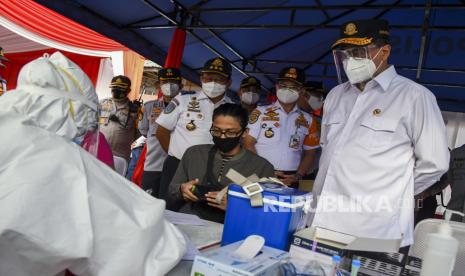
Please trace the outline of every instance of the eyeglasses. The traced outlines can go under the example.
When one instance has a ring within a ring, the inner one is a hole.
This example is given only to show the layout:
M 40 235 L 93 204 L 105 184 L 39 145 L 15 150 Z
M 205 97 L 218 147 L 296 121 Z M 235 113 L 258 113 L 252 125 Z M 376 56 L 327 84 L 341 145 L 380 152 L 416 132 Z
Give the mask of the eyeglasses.
M 241 130 L 237 130 L 227 129 L 223 130 L 218 128 L 211 128 L 210 131 L 211 135 L 215 137 L 220 137 L 223 135 L 227 138 L 234 138 L 239 136 L 242 135 L 243 131 L 241 128 Z

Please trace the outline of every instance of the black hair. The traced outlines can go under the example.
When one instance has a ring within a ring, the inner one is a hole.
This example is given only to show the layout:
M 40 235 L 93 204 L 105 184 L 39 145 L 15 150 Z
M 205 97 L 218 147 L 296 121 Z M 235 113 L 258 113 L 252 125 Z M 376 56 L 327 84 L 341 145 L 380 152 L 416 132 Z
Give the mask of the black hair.
M 241 106 L 237 104 L 227 103 L 225 103 L 216 108 L 213 113 L 213 119 L 214 121 L 216 117 L 221 116 L 230 116 L 237 119 L 239 121 L 240 125 L 243 130 L 246 129 L 248 122 L 248 113 L 246 109 Z
M 376 47 L 380 48 L 391 43 L 389 41 L 388 39 L 383 39 L 380 38 L 376 39 L 373 43 Z

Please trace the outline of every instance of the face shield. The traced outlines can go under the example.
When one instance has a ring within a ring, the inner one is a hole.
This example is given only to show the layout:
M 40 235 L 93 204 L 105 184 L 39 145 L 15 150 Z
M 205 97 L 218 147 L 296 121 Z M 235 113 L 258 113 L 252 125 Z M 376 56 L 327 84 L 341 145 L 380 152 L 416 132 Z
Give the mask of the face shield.
M 378 48 L 373 45 L 362 47 L 354 47 L 346 49 L 339 49 L 333 50 L 333 55 L 339 82 L 340 83 L 346 82 L 348 80 L 351 84 L 355 84 L 364 82 L 370 80 L 374 75 L 379 67 L 377 67 L 373 61 L 381 51 L 381 47 L 372 57 L 369 53 L 374 51 Z

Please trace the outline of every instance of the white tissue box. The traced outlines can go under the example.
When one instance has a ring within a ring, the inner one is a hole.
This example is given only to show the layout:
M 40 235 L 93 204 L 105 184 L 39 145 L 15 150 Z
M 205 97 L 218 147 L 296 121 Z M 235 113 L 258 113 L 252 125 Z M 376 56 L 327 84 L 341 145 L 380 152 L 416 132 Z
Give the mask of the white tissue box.
M 241 241 L 200 254 L 202 255 L 196 255 L 190 276 L 212 276 L 219 275 L 224 276 L 228 275 L 233 276 L 270 276 L 279 275 L 279 265 L 280 261 L 288 256 L 288 252 L 265 246 L 261 250 L 252 260 L 243 260 L 233 256 L 233 252 L 243 243 Z

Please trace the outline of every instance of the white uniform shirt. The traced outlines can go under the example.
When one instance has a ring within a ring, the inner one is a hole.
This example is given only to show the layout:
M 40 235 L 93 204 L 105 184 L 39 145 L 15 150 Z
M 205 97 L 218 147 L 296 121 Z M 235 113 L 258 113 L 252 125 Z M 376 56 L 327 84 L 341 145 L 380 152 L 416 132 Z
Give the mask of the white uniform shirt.
M 403 237 L 401 246 L 412 244 L 413 234 L 414 194 L 418 194 L 436 182 L 448 168 L 449 160 L 445 127 L 434 95 L 426 88 L 397 74 L 393 65 L 367 84 L 363 92 L 349 83 L 342 84 L 332 89 L 325 102 L 321 137 L 322 155 L 320 161 L 320 169 L 315 182 L 314 195 L 322 194 L 318 201 L 318 208 L 313 221 L 313 226 L 318 226 L 354 235 L 376 238 L 395 239 Z
M 144 165 L 144 171 L 152 171 L 161 172 L 163 165 L 164 161 L 166 158 L 167 154 L 162 148 L 158 140 L 155 135 L 158 125 L 156 124 L 156 120 L 163 111 L 165 107 L 163 100 L 158 100 L 154 101 L 150 101 L 144 104 L 144 111 L 143 116 L 139 124 L 139 130 L 141 134 L 147 137 L 146 144 L 147 142 L 147 150 L 146 157 Z
M 268 160 L 274 166 L 275 170 L 288 171 L 296 171 L 301 161 L 303 151 L 313 149 L 319 147 L 318 143 L 310 144 L 308 138 L 313 119 L 311 115 L 301 110 L 296 106 L 291 112 L 286 113 L 278 101 L 271 105 L 258 107 L 250 114 L 249 121 L 249 135 L 256 139 L 255 147 L 258 155 Z M 311 139 L 314 141 L 319 139 Z
M 212 117 L 214 109 L 224 103 L 231 103 L 231 100 L 225 96 L 223 99 L 215 104 L 201 91 L 199 92 L 184 92 L 174 98 L 159 117 L 156 121 L 157 124 L 171 131 L 170 144 L 168 154 L 180 160 L 187 148 L 194 145 L 205 144 L 212 144 L 212 137 L 209 131 L 212 124 Z

